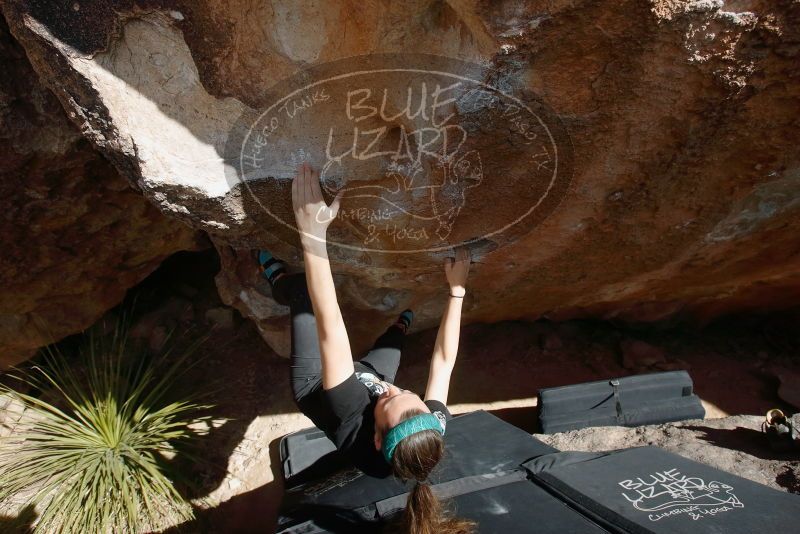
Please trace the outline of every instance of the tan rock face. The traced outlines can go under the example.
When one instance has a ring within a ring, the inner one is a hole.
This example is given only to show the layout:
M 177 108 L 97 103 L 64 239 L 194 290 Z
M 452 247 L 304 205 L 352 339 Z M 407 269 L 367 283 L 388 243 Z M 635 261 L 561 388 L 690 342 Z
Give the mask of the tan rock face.
M 197 232 L 186 226 L 169 220 L 131 188 L 112 166 L 80 135 L 50 91 L 41 86 L 22 49 L 11 38 L 3 22 L 0 28 L 0 50 L 6 75 L 0 79 L 0 213 L 0 242 L 2 246 L 0 257 L 0 371 L 27 358 L 40 346 L 81 330 L 95 322 L 105 311 L 119 303 L 127 290 L 152 272 L 164 258 L 178 250 L 198 247 Z
M 469 242 L 475 259 L 464 321 L 592 316 L 631 321 L 704 321 L 732 310 L 778 308 L 796 304 L 799 295 L 800 157 L 796 144 L 800 127 L 800 6 L 792 2 L 754 1 L 727 8 L 719 1 L 581 4 L 530 2 L 250 2 L 185 2 L 81 3 L 63 8 L 9 0 L 2 9 L 34 65 L 90 140 L 161 210 L 209 232 L 222 256 L 223 268 L 217 280 L 222 297 L 257 322 L 264 337 L 280 352 L 287 352 L 286 309 L 274 304 L 252 265 L 250 248 L 267 247 L 296 266 L 300 261 L 288 200 L 292 164 L 306 158 L 322 169 L 326 196 L 345 188 L 344 216 L 333 223 L 332 260 L 354 348 L 361 350 L 405 306 L 417 311 L 415 329 L 435 326 L 447 293 L 440 263 L 451 246 Z M 456 75 L 463 85 L 435 96 Z M 421 59 L 411 54 L 437 54 L 454 60 Z M 531 216 L 518 217 L 541 201 Z

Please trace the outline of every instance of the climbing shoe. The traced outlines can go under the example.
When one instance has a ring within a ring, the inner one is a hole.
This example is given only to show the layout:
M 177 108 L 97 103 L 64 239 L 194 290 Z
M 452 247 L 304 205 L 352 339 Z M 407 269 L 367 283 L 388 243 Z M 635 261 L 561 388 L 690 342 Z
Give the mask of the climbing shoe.
M 409 309 L 405 309 L 399 316 L 395 324 L 401 328 L 405 334 L 410 327 L 413 321 L 414 313 Z
M 255 257 L 261 269 L 262 274 L 272 286 L 281 274 L 286 274 L 285 264 L 279 259 L 273 256 L 269 251 L 263 250 L 259 250 L 255 252 Z

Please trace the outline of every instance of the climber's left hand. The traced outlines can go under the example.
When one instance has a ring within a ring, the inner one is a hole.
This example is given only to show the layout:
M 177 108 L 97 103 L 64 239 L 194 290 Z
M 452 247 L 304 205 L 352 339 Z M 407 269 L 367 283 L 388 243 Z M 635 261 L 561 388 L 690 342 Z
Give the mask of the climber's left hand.
M 301 234 L 301 243 L 306 244 L 317 244 L 325 242 L 328 227 L 336 216 L 340 207 L 342 192 L 337 195 L 329 207 L 325 201 L 321 191 L 318 172 L 313 170 L 309 163 L 305 162 L 298 166 L 296 175 L 292 184 L 292 200 L 297 227 Z
M 454 258 L 445 258 L 444 263 L 444 269 L 451 293 L 457 296 L 463 296 L 466 291 L 466 283 L 470 268 L 471 259 L 470 250 L 466 247 L 460 247 L 456 249 Z

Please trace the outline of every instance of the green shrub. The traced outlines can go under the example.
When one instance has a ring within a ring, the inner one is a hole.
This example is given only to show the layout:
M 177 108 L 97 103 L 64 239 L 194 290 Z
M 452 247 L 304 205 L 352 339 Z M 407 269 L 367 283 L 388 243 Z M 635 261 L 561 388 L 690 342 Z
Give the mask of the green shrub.
M 44 363 L 19 372 L 16 376 L 34 390 L 27 394 L 0 384 L 0 393 L 13 400 L 12 404 L 24 409 L 18 428 L 0 442 L 0 506 L 13 502 L 36 505 L 41 514 L 35 525 L 35 532 L 94 533 L 143 532 L 192 519 L 192 507 L 176 488 L 171 470 L 175 456 L 186 453 L 186 448 L 202 431 L 207 416 L 199 415 L 210 406 L 200 404 L 195 396 L 175 397 L 176 379 L 187 369 L 188 358 L 200 342 L 178 352 L 171 349 L 155 358 L 127 343 L 127 330 L 122 320 L 111 335 L 88 334 L 76 362 L 70 361 L 58 350 L 48 349 L 43 356 Z

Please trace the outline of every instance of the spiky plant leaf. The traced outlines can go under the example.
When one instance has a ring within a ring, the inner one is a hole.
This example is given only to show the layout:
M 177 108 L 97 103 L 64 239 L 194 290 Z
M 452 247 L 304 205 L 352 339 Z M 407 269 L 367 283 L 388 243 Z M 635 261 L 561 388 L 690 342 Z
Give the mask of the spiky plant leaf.
M 35 532 L 134 533 L 157 529 L 162 525 L 182 522 L 193 518 L 192 506 L 179 494 L 166 467 L 167 459 L 198 436 L 192 425 L 209 418 L 198 414 L 210 408 L 193 396 L 175 400 L 173 393 L 177 378 L 190 366 L 188 360 L 202 339 L 175 355 L 171 349 L 157 359 L 131 351 L 127 339 L 127 319 L 123 317 L 110 337 L 89 333 L 85 349 L 81 351 L 81 373 L 57 350 L 47 349 L 43 364 L 18 373 L 17 378 L 45 394 L 37 395 L 23 393 L 0 384 L 0 394 L 10 397 L 21 412 L 19 429 L 0 441 L 0 506 L 18 501 L 20 495 L 29 495 L 28 503 L 37 506 L 41 513 L 35 524 Z

